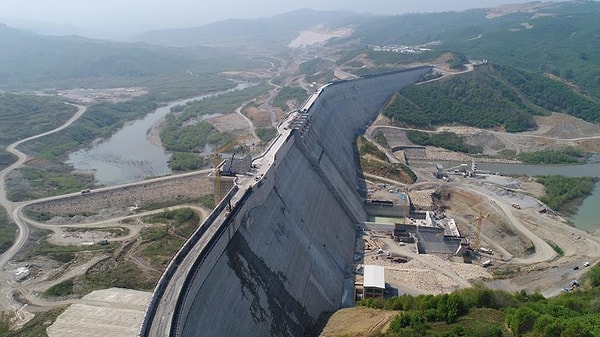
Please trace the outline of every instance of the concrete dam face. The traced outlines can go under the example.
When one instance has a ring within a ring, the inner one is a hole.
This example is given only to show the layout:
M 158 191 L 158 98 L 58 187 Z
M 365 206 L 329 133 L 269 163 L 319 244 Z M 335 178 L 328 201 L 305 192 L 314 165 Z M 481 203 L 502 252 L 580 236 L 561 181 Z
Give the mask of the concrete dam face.
M 371 123 L 385 103 L 394 92 L 421 79 L 432 68 L 421 67 L 403 71 L 346 81 L 335 82 L 323 88 L 307 110 L 308 116 L 302 127 L 291 130 L 276 141 L 272 163 L 259 180 L 234 188 L 199 229 L 205 233 L 193 236 L 184 255 L 181 250 L 160 280 L 140 335 L 203 336 L 303 336 L 312 334 L 318 319 L 324 314 L 339 309 L 344 299 L 352 299 L 353 295 L 343 284 L 352 278 L 352 266 L 358 224 L 367 219 L 355 141 L 358 134 Z M 231 210 L 226 210 L 225 203 L 233 203 Z

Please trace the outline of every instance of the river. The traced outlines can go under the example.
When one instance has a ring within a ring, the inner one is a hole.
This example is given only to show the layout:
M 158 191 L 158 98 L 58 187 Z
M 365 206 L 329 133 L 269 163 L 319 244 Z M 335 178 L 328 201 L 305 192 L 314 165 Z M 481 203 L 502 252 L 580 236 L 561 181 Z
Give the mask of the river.
M 579 165 L 536 165 L 506 164 L 478 163 L 478 168 L 504 174 L 546 175 L 562 175 L 570 177 L 582 177 L 587 176 L 596 177 L 600 177 L 600 163 L 596 163 Z M 570 219 L 576 227 L 590 232 L 594 232 L 600 229 L 600 183 L 596 183 L 595 187 L 591 195 L 586 198 Z
M 95 142 L 89 147 L 70 154 L 67 163 L 73 166 L 76 170 L 94 171 L 96 183 L 107 186 L 142 180 L 147 178 L 171 174 L 171 170 L 168 165 L 170 154 L 162 148 L 149 142 L 147 138 L 147 132 L 153 125 L 170 112 L 172 107 L 194 101 L 216 96 L 221 94 L 246 88 L 254 84 L 244 82 L 229 90 L 170 102 L 166 106 L 162 106 L 153 112 L 141 119 L 130 122 L 109 139 Z M 203 118 L 215 117 L 214 114 Z

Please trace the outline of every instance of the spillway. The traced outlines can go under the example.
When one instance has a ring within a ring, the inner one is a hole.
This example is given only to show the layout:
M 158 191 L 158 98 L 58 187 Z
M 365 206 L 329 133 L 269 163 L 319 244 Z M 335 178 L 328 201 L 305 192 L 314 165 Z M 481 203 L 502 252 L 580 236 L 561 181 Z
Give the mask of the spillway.
M 300 125 L 285 128 L 262 158 L 257 178 L 233 188 L 171 261 L 156 288 L 140 331 L 141 336 L 303 336 L 311 334 L 319 317 L 340 308 L 342 300 L 353 294 L 344 291 L 344 282 L 351 279 L 357 224 L 368 220 L 363 201 L 365 192 L 358 164 L 359 159 L 355 145 L 356 137 L 372 122 L 391 95 L 405 86 L 416 82 L 429 72 L 432 67 L 419 67 L 402 71 L 332 83 L 320 89 L 308 102 L 303 110 L 305 118 Z

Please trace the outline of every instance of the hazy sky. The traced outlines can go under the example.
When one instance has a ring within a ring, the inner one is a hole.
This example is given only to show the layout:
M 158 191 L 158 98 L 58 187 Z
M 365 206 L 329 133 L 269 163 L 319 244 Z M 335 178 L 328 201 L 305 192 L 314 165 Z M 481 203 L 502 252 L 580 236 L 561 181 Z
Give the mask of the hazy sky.
M 411 12 L 422 12 L 443 11 L 487 7 L 505 3 L 518 3 L 527 2 L 532 0 L 362 0 L 305 0 L 299 1 L 277 0 L 76 0 L 0 0 L 0 17 L 37 20 L 60 24 L 70 24 L 81 28 L 115 32 L 126 35 L 148 30 L 197 26 L 210 22 L 231 18 L 251 18 L 269 16 L 301 8 L 308 8 L 328 10 L 343 9 L 380 14 L 395 14 Z

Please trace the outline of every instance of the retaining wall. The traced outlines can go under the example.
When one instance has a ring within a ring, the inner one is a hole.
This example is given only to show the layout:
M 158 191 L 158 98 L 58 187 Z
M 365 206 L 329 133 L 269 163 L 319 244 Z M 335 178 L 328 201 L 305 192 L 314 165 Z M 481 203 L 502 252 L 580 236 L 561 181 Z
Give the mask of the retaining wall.
M 89 193 L 75 195 L 71 197 L 39 202 L 28 206 L 27 210 L 46 213 L 52 216 L 61 216 L 73 214 L 96 213 L 100 210 L 115 207 L 127 207 L 136 205 L 142 207 L 148 204 L 164 203 L 168 201 L 193 199 L 214 193 L 214 182 L 205 172 L 201 174 L 170 178 L 166 180 L 153 180 L 136 184 L 132 184 L 122 187 L 98 190 L 93 190 Z M 231 179 L 224 176 L 224 179 Z

